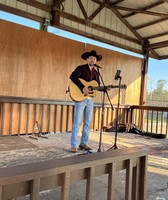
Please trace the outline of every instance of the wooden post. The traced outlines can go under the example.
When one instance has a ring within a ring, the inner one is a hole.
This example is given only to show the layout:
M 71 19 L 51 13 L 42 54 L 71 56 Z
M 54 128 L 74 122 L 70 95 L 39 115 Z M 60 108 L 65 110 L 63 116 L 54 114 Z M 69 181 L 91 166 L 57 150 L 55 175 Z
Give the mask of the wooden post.
M 40 185 L 40 178 L 37 178 L 29 182 L 32 184 L 30 184 L 31 188 L 30 193 L 30 200 L 39 200 Z

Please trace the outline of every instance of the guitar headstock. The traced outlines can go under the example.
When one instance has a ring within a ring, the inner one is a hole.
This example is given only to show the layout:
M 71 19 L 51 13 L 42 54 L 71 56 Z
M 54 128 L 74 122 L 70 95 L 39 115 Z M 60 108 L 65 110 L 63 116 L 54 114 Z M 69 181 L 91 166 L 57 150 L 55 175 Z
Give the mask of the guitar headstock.
M 126 89 L 127 87 L 127 85 L 126 84 L 122 84 L 119 86 L 120 85 L 110 85 L 106 87 L 111 88 L 115 89 L 113 88 L 119 88 L 120 87 L 120 89 Z
M 122 89 L 127 89 L 127 85 L 125 84 L 121 84 L 120 87 Z

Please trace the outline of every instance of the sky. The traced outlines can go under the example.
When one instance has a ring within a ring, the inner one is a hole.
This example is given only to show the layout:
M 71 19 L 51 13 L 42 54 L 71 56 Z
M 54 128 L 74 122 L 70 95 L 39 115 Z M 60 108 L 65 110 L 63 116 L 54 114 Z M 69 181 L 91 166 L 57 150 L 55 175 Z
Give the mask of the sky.
M 165 88 L 168 92 L 168 59 L 164 60 L 158 60 L 150 58 L 149 60 L 148 69 L 148 73 L 147 90 L 150 92 L 154 90 L 157 86 L 157 81 L 160 80 L 166 80 Z M 109 45 L 99 42 L 80 36 L 61 30 L 57 28 L 51 27 L 49 25 L 48 30 L 48 32 L 64 37 L 76 40 L 82 42 L 90 44 L 94 44 L 94 45 L 109 49 L 133 56 L 142 58 L 142 55 L 137 54 Z M 27 26 L 39 30 L 40 26 L 41 25 L 37 22 L 21 17 L 11 14 L 1 11 L 0 12 L 0 19 L 2 19 L 13 22 L 19 24 Z

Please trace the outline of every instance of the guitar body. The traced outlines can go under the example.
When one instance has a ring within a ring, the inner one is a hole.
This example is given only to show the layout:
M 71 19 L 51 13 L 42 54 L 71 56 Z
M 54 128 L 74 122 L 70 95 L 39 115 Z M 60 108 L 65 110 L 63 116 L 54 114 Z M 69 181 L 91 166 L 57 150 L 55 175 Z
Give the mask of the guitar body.
M 76 84 L 71 81 L 69 87 L 70 96 L 73 101 L 82 101 L 86 99 L 88 97 L 95 97 L 97 92 L 96 90 L 91 91 L 91 93 L 89 95 L 85 96 L 81 91 Z M 89 88 L 90 86 L 93 87 L 98 87 L 98 85 L 97 81 L 93 80 L 88 82 L 84 80 L 79 78 L 79 79 L 82 83 L 84 85 Z
M 86 99 L 88 97 L 95 97 L 97 93 L 97 89 L 99 91 L 103 91 L 113 88 L 119 88 L 119 86 L 114 85 L 102 86 L 98 86 L 98 85 L 97 81 L 93 80 L 88 82 L 80 78 L 79 79 L 86 88 L 87 86 L 90 91 L 90 95 L 89 93 L 87 96 L 83 94 L 76 84 L 71 81 L 67 92 L 69 92 L 71 99 L 75 101 L 82 101 Z M 125 85 L 120 85 L 120 89 L 125 89 L 128 87 Z

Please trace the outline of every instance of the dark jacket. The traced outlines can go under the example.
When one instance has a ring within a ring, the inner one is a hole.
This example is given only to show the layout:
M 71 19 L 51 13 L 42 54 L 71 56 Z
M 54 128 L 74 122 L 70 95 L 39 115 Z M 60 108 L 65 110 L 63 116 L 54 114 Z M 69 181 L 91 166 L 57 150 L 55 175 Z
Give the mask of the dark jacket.
M 95 70 L 94 69 L 94 74 L 92 78 L 91 77 L 91 72 L 89 67 L 88 64 L 83 64 L 85 65 L 81 65 L 76 68 L 72 73 L 70 76 L 70 79 L 79 87 L 81 91 L 83 90 L 84 86 L 79 79 L 80 78 L 88 82 L 92 80 L 96 80 L 100 86 L 99 73 L 99 72 Z

